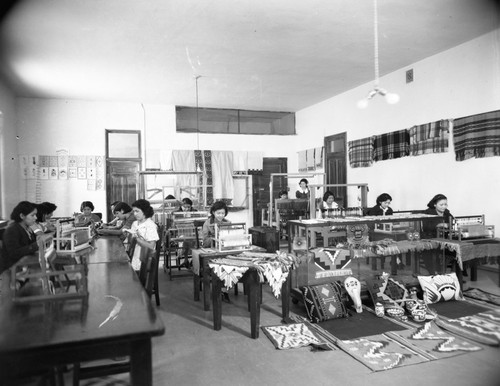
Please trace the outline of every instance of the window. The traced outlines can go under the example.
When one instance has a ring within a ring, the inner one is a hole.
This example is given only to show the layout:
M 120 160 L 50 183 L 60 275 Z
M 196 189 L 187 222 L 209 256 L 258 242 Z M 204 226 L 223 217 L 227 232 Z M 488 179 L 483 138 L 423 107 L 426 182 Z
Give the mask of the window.
M 295 135 L 295 114 L 290 112 L 275 112 L 243 110 L 196 108 L 190 107 L 176 106 L 176 124 L 177 132 L 190 132 L 236 134 L 281 135 Z

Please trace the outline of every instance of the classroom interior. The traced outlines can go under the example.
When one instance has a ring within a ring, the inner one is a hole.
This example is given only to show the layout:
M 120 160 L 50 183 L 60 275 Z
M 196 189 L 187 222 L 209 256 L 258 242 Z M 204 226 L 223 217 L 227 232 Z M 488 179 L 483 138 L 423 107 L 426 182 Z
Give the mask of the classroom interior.
M 340 73 L 333 58 L 329 70 L 319 64 L 329 52 L 313 50 L 314 40 L 300 39 L 302 29 L 285 19 L 288 15 L 297 23 L 304 8 L 295 1 L 253 5 L 243 2 L 201 5 L 194 1 L 150 5 L 134 19 L 135 27 L 126 26 L 130 13 L 117 14 L 116 1 L 109 6 L 93 4 L 95 8 L 104 7 L 98 18 L 101 23 L 108 20 L 120 39 L 143 33 L 144 51 L 134 52 L 140 59 L 134 66 L 155 61 L 151 53 L 160 49 L 161 42 L 169 39 L 178 40 L 162 71 L 178 71 L 171 77 L 148 78 L 148 69 L 140 69 L 137 78 L 124 81 L 129 72 L 98 73 L 99 60 L 91 58 L 88 65 L 80 62 L 79 50 L 111 52 L 116 60 L 128 60 L 118 42 L 85 39 L 86 24 L 77 15 L 92 19 L 91 8 L 80 3 L 54 10 L 64 2 L 34 1 L 7 2 L 12 8 L 2 16 L 1 43 L 2 76 L 0 83 L 0 219 L 7 221 L 13 207 L 21 200 L 54 202 L 58 206 L 54 216 L 71 216 L 85 199 L 91 201 L 106 220 L 110 220 L 110 181 L 106 171 L 109 133 L 126 131 L 140 134 L 140 171 L 153 174 L 137 177 L 136 198 L 148 198 L 155 188 L 162 188 L 161 195 L 187 193 L 173 187 L 181 178 L 168 174 L 187 170 L 174 169 L 173 160 L 179 152 L 208 151 L 250 157 L 258 166 L 249 173 L 234 174 L 232 197 L 220 197 L 235 203 L 227 219 L 245 223 L 248 228 L 264 225 L 265 208 L 270 188 L 254 185 L 275 160 L 283 160 L 289 178 L 280 180 L 292 199 L 301 177 L 306 175 L 311 185 L 329 183 L 330 170 L 326 162 L 330 137 L 340 135 L 346 145 L 352 141 L 438 121 L 456 119 L 500 110 L 500 6 L 497 1 L 435 1 L 435 8 L 379 0 L 380 74 L 378 81 L 383 88 L 399 95 L 399 103 L 389 104 L 381 94 L 370 99 L 366 108 L 360 109 L 357 103 L 373 89 L 373 4 L 357 5 L 349 13 L 350 1 L 331 6 L 320 0 L 307 7 L 304 23 L 324 49 L 324 35 L 329 33 L 326 12 L 347 32 L 327 39 L 342 40 L 335 49 L 340 63 L 343 49 L 356 51 L 354 62 L 340 65 L 347 73 Z M 193 301 L 191 275 L 170 280 L 161 263 L 159 277 L 161 305 L 156 308 L 165 325 L 165 334 L 153 340 L 153 384 L 196 385 L 209 381 L 221 384 L 330 384 L 335 382 L 385 384 L 435 384 L 446 382 L 458 385 L 496 385 L 500 376 L 498 347 L 485 347 L 480 351 L 442 360 L 374 373 L 340 350 L 313 353 L 307 348 L 277 351 L 262 333 L 258 340 L 251 339 L 244 295 L 231 296 L 232 305 L 223 305 L 223 330 L 212 330 L 212 314 Z M 484 215 L 485 221 L 500 231 L 500 208 L 495 191 L 500 192 L 500 156 L 456 160 L 451 124 L 448 151 L 373 162 L 369 167 L 351 167 L 345 146 L 345 184 L 367 184 L 367 206 L 374 206 L 376 197 L 387 191 L 392 197 L 391 207 L 396 211 L 423 210 L 434 195 L 441 193 L 448 197 L 449 210 L 456 216 Z M 246 135 L 177 131 L 177 106 L 266 111 L 288 111 L 294 114 L 296 132 L 292 135 Z M 29 159 L 55 159 L 61 155 L 100 159 L 100 183 L 90 176 L 27 177 Z M 241 47 L 253 40 L 233 41 L 228 36 L 239 28 L 255 34 L 253 19 L 265 32 L 254 55 L 263 55 L 243 65 L 237 58 Z M 472 286 L 500 296 L 497 263 L 479 271 L 476 283 L 465 277 L 465 288 Z M 280 303 L 264 285 L 260 326 L 280 324 Z M 147 34 L 159 33 L 145 19 L 158 11 L 172 24 L 153 40 L 157 46 L 148 47 Z M 396 39 L 398 28 L 405 37 L 413 13 L 433 21 L 420 26 L 420 35 L 407 42 Z M 203 26 L 204 38 L 213 40 L 207 49 L 181 30 L 192 27 L 192 18 Z M 80 383 L 90 385 L 130 384 L 125 374 Z M 285 67 L 304 53 L 314 57 L 308 69 L 309 80 L 299 67 Z M 302 155 L 313 149 L 323 149 L 320 163 L 304 168 Z M 58 61 L 67 53 L 67 59 L 60 67 L 36 47 L 36 37 L 55 40 L 40 44 Z M 207 64 L 201 53 L 214 49 L 213 62 L 232 52 L 232 62 Z M 435 24 L 456 6 L 459 17 L 440 29 Z M 44 5 L 61 21 L 44 24 L 39 16 Z M 360 193 L 356 188 L 341 203 L 347 207 L 355 207 Z M 265 39 L 273 39 L 273 28 L 289 31 L 290 39 L 282 35 L 267 47 Z M 465 33 L 451 43 L 446 28 L 459 30 L 462 22 Z M 421 39 L 430 49 L 412 54 L 411 46 Z M 303 304 L 291 304 L 291 313 L 304 316 Z M 349 23 L 366 33 L 358 48 L 359 32 L 349 32 Z M 79 34 L 69 33 L 71 21 L 80 27 Z M 139 10 L 128 0 L 122 7 Z M 280 239 L 282 250 L 287 250 L 289 244 Z M 171 94 L 164 94 L 156 88 L 170 89 Z M 412 61 L 397 61 L 398 54 Z M 407 74 L 411 69 L 413 80 L 408 83 Z M 440 43 L 440 35 L 446 35 L 448 40 Z M 223 19 L 229 13 L 235 21 Z M 346 9 L 345 17 L 337 14 Z

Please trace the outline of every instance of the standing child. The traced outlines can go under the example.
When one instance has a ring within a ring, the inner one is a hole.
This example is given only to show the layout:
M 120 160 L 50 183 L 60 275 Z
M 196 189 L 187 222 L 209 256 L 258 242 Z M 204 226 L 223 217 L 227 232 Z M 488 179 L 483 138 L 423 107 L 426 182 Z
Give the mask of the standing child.
M 131 229 L 124 229 L 124 231 L 130 234 L 132 238 L 137 242 L 132 257 L 131 264 L 134 270 L 139 271 L 141 265 L 140 256 L 142 248 L 146 248 L 155 251 L 156 241 L 159 241 L 158 228 L 151 218 L 155 212 L 148 201 L 144 199 L 140 199 L 131 204 L 136 221 L 133 222 Z

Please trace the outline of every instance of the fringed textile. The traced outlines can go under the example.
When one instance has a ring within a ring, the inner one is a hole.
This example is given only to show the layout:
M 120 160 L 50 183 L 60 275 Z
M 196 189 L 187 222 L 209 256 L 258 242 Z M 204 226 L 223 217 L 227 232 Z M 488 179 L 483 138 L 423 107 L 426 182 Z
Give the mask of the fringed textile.
M 318 147 L 314 149 L 314 159 L 315 167 L 317 168 L 321 168 L 323 165 L 323 155 L 324 147 Z
M 247 172 L 249 168 L 248 167 L 248 152 L 246 151 L 233 151 L 233 168 L 234 172 Z
M 312 171 L 315 170 L 315 162 L 314 149 L 307 149 L 306 152 L 306 167 L 308 171 Z
M 421 125 L 414 126 L 409 129 L 410 141 L 409 151 L 411 156 L 416 156 L 426 154 L 439 153 L 448 152 L 449 138 L 450 120 L 441 120 L 439 121 L 433 122 Z
M 228 289 L 232 288 L 241 278 L 246 272 L 250 268 L 247 266 L 238 266 L 230 265 L 215 263 L 209 263 L 209 267 L 212 269 L 219 279 L 223 282 L 225 287 Z
M 253 171 L 260 170 L 260 172 L 263 168 L 263 153 L 261 152 L 249 151 L 247 154 L 248 169 Z
M 298 171 L 301 172 L 307 171 L 307 158 L 306 151 L 304 150 L 298 152 Z
M 233 153 L 230 151 L 212 151 L 212 164 L 213 186 L 213 195 L 215 199 L 234 199 L 233 167 Z
M 496 156 L 500 156 L 500 110 L 479 114 L 457 119 L 453 121 L 453 136 L 456 159 L 458 161 L 463 161 L 472 158 L 482 158 Z
M 366 167 L 370 167 L 373 163 L 373 155 L 374 137 L 365 138 L 351 141 L 348 142 L 348 147 L 349 161 L 351 168 Z
M 380 135 L 374 136 L 373 153 L 373 161 L 379 161 L 400 158 L 409 155 L 409 148 L 410 140 L 409 131 L 405 129 L 405 130 L 396 131 Z

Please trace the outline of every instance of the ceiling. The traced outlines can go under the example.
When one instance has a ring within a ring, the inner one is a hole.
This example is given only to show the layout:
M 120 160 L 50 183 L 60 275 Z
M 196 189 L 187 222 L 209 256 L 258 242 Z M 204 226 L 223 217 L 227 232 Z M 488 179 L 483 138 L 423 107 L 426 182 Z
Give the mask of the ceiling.
M 16 2 L 2 20 L 0 32 L 0 63 L 3 76 L 18 96 L 50 98 L 118 101 L 196 106 L 197 95 L 199 107 L 234 108 L 276 111 L 297 111 L 372 80 L 374 76 L 373 54 L 374 50 L 373 1 L 369 0 L 28 0 Z M 500 19 L 499 5 L 497 0 L 378 0 L 380 73 L 384 75 L 477 37 L 499 27 Z

